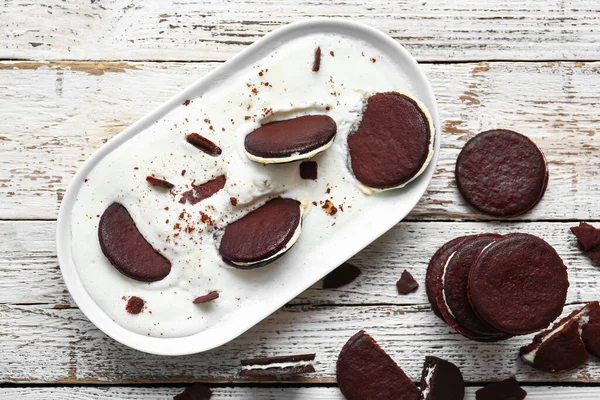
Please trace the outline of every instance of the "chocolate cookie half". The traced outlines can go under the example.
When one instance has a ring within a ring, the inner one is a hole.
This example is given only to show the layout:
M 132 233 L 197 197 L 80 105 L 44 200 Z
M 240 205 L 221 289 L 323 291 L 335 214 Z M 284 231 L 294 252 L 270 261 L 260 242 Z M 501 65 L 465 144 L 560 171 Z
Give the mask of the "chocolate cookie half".
M 113 203 L 103 213 L 99 223 L 98 234 L 101 250 L 113 266 L 120 272 L 130 278 L 140 281 L 150 282 L 162 280 L 170 273 L 171 267 L 170 261 L 156 251 L 146 240 L 137 228 L 135 223 L 126 208 L 118 203 Z
M 369 98 L 358 129 L 348 137 L 348 143 L 351 169 L 357 180 L 361 182 L 363 191 L 368 194 L 378 191 L 401 188 L 417 177 L 425 170 L 433 155 L 434 149 L 435 130 L 431 116 L 423 104 L 406 94 L 395 92 L 376 93 Z
M 425 363 L 422 372 L 420 387 L 422 392 L 423 400 L 463 400 L 465 388 L 463 376 L 459 369 L 454 364 L 436 357 L 426 356 Z
M 487 246 L 479 255 L 471 268 L 469 278 L 469 299 L 477 315 L 488 324 L 502 332 L 515 335 L 527 334 L 545 328 L 560 315 L 564 306 L 569 285 L 566 268 L 562 260 L 553 247 L 540 238 L 529 234 L 517 233 L 503 236 Z
M 340 352 L 336 367 L 336 377 L 339 388 L 348 400 L 421 400 L 421 392 L 411 380 L 403 371 L 376 342 L 373 338 L 364 331 L 360 331 L 349 339 Z
M 238 268 L 245 269 L 256 268 L 269 264 L 277 259 L 290 249 L 300 236 L 301 230 L 302 215 L 304 209 L 301 203 L 293 199 L 285 198 L 275 198 L 226 227 L 220 240 L 219 253 L 226 262 Z
M 327 149 L 332 145 L 337 131 L 336 122 L 330 117 L 326 115 L 306 115 L 287 120 L 271 122 L 263 125 L 246 136 L 245 141 L 245 150 L 247 157 L 253 161 L 265 164 L 284 163 L 310 158 Z
M 532 209 L 541 199 L 546 189 L 548 178 L 548 170 L 546 160 L 541 150 L 527 137 L 519 133 L 503 129 L 482 132 L 467 142 L 457 158 L 455 173 L 458 189 L 466 201 L 475 208 L 486 214 L 502 217 L 508 217 L 520 215 Z

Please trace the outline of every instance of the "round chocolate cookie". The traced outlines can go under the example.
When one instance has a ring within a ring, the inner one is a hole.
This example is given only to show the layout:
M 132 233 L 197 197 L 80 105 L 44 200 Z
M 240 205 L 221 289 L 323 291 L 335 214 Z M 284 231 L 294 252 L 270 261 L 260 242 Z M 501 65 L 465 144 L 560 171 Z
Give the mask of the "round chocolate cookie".
M 260 267 L 274 261 L 291 248 L 300 235 L 302 216 L 302 204 L 294 199 L 284 198 L 275 198 L 226 227 L 220 242 L 219 253 L 225 261 L 238 268 L 247 269 Z
M 564 306 L 569 285 L 566 267 L 554 248 L 540 238 L 529 234 L 517 233 L 501 237 L 483 250 L 479 255 L 471 268 L 469 279 L 469 299 L 477 315 L 488 324 L 500 331 L 508 334 L 519 335 L 534 332 L 546 327 L 560 315 Z
M 126 208 L 118 203 L 113 203 L 103 213 L 99 223 L 98 234 L 101 250 L 113 266 L 120 272 L 130 278 L 140 281 L 151 282 L 161 280 L 169 274 L 171 269 L 171 262 L 156 251 L 146 240 L 137 228 L 135 223 Z
M 387 92 L 374 94 L 368 99 L 367 106 L 357 131 L 348 137 L 348 141 L 351 169 L 355 176 L 368 190 L 382 190 L 402 187 L 414 179 L 424 171 L 432 157 L 435 132 L 431 118 L 424 105 L 407 95 L 395 92 Z
M 310 158 L 330 147 L 335 137 L 337 130 L 336 122 L 330 117 L 326 115 L 307 115 L 287 120 L 271 122 L 263 125 L 246 136 L 245 141 L 246 154 L 251 160 L 262 163 L 283 163 Z
M 462 242 L 448 258 L 443 269 L 443 281 L 436 294 L 441 313 L 445 321 L 458 332 L 469 338 L 486 341 L 506 339 L 511 336 L 501 332 L 482 321 L 473 310 L 468 300 L 468 282 L 470 269 L 480 252 L 488 245 L 502 236 L 495 234 L 481 234 Z
M 482 132 L 467 142 L 457 158 L 455 173 L 458 189 L 466 201 L 481 212 L 494 216 L 505 217 L 517 216 L 530 210 L 539 202 L 545 192 L 548 180 L 548 172 L 546 160 L 541 150 L 528 137 L 509 130 L 499 129 Z

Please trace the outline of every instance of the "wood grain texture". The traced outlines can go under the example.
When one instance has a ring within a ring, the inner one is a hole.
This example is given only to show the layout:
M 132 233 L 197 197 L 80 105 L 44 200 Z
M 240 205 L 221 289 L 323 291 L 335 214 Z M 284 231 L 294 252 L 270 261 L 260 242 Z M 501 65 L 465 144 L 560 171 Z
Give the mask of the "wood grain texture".
M 171 400 L 174 395 L 182 391 L 184 387 L 98 387 L 94 388 L 84 387 L 64 387 L 44 388 L 0 388 L 0 400 L 77 400 L 81 399 L 92 400 Z M 299 400 L 303 399 L 318 400 L 345 400 L 338 388 L 312 387 L 284 388 L 238 387 L 231 388 L 222 387 L 214 387 L 212 397 L 216 400 L 224 399 L 239 400 Z M 527 392 L 527 400 L 562 400 L 576 398 L 580 400 L 597 400 L 600 396 L 600 388 L 575 387 L 522 386 Z M 464 400 L 475 400 L 475 392 L 480 387 L 467 387 Z
M 454 182 L 454 166 L 459 150 L 470 137 L 483 130 L 498 127 L 514 129 L 530 136 L 545 152 L 550 166 L 550 184 L 541 203 L 519 219 L 535 220 L 585 219 L 598 218 L 598 194 L 600 188 L 600 63 L 480 63 L 423 65 L 438 99 L 443 130 L 441 151 L 437 171 L 426 194 L 408 218 L 429 220 L 490 219 L 470 209 L 459 195 Z M 0 171 L 0 219 L 55 219 L 63 195 L 75 172 L 90 155 L 107 140 L 216 66 L 216 63 L 178 63 L 0 62 L 0 122 L 0 157 L 3 167 Z
M 312 17 L 340 17 L 366 23 L 385 32 L 402 44 L 420 60 L 531 60 L 600 59 L 600 32 L 597 28 L 600 18 L 600 4 L 594 0 L 555 0 L 540 2 L 525 2 L 514 0 L 483 2 L 472 0 L 444 0 L 428 2 L 414 0 L 399 2 L 392 0 L 354 1 L 304 1 L 286 0 L 274 2 L 260 0 L 244 1 L 196 0 L 147 2 L 142 0 L 119 0 L 78 2 L 55 0 L 28 2 L 21 0 L 6 0 L 0 7 L 0 17 L 5 28 L 1 34 L 0 58 L 7 59 L 136 60 L 224 60 L 263 35 L 284 24 Z

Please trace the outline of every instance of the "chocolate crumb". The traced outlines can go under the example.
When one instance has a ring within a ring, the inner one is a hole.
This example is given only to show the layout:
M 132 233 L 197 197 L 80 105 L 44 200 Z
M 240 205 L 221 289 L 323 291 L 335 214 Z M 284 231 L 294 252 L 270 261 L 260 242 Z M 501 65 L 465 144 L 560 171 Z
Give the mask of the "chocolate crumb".
M 346 285 L 350 283 L 356 279 L 361 273 L 360 269 L 354 265 L 349 263 L 344 263 L 331 272 L 324 278 L 323 283 L 323 289 L 332 289 L 341 287 Z
M 135 296 L 131 296 L 126 305 L 126 311 L 131 314 L 137 314 L 141 313 L 145 304 L 144 300 L 139 297 Z
M 134 166 L 134 170 L 139 170 L 139 167 L 136 166 L 135 168 Z
M 376 58 L 370 58 L 370 60 L 373 64 L 374 63 L 377 61 Z
M 318 174 L 318 166 L 317 162 L 313 161 L 305 161 L 300 164 L 300 175 L 302 179 L 311 180 L 317 180 Z
M 316 206 L 319 204 L 315 201 L 314 201 L 311 203 L 315 206 Z
M 189 105 L 191 101 L 188 99 L 186 99 L 183 104 L 184 106 L 188 106 Z
M 330 106 L 326 106 L 325 108 L 328 112 L 331 108 Z
M 84 182 L 87 183 L 89 179 L 87 177 L 86 179 L 85 177 Z
M 211 389 L 204 385 L 200 383 L 195 383 L 185 388 L 186 389 L 182 392 L 173 397 L 173 400 L 209 400 L 212 395 Z
M 214 143 L 208 139 L 196 133 L 191 133 L 186 136 L 186 140 L 200 150 L 210 155 L 217 156 L 221 154 L 222 152 L 221 148 Z
M 332 57 L 335 56 L 334 52 L 332 51 L 330 51 L 330 54 Z
M 417 290 L 419 286 L 411 274 L 406 270 L 404 270 L 400 278 L 396 284 L 399 294 L 405 295 L 413 292 Z
M 338 210 L 330 200 L 325 200 L 325 202 L 323 206 L 321 207 L 324 209 L 326 213 L 332 216 L 336 214 Z
M 207 294 L 202 296 L 200 296 L 193 300 L 194 305 L 195 304 L 199 304 L 208 302 L 216 299 L 219 298 L 219 293 L 216 291 L 212 291 Z
M 186 172 L 186 171 L 184 168 L 181 172 L 181 176 L 185 176 Z
M 232 206 L 236 206 L 238 201 L 237 202 L 237 198 L 233 197 L 230 197 L 230 203 Z
M 146 179 L 147 182 L 154 186 L 157 186 L 162 187 L 168 189 L 172 189 L 175 185 L 171 183 L 166 180 L 153 177 L 154 176 L 147 176 Z
M 320 69 L 321 53 L 321 49 L 319 45 L 316 50 L 315 52 L 313 66 L 312 71 L 314 72 L 318 72 Z

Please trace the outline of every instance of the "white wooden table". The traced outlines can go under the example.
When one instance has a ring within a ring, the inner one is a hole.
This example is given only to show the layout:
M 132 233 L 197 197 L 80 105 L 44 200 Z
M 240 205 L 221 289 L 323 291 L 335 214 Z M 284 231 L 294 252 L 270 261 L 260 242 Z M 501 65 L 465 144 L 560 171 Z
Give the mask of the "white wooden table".
M 580 220 L 600 222 L 600 66 L 600 16 L 599 0 L 566 1 L 384 0 L 361 1 L 171 0 L 2 0 L 0 10 L 0 399 L 169 399 L 190 381 L 210 383 L 217 399 L 343 399 L 335 385 L 335 364 L 340 347 L 356 330 L 367 328 L 413 380 L 418 380 L 424 355 L 437 355 L 459 365 L 468 384 L 467 399 L 474 399 L 475 389 L 492 380 L 516 375 L 530 394 L 528 399 L 600 399 L 600 360 L 594 359 L 575 371 L 558 374 L 539 373 L 517 361 L 517 351 L 531 336 L 490 344 L 479 344 L 456 335 L 429 310 L 423 285 L 427 261 L 438 246 L 455 236 L 486 231 L 520 231 L 538 234 L 554 245 L 569 267 L 570 286 L 566 312 L 600 297 L 600 271 L 577 250 L 568 228 Z M 443 129 L 442 147 L 437 170 L 427 192 L 409 217 L 352 260 L 364 272 L 356 282 L 336 290 L 324 290 L 317 284 L 267 320 L 228 345 L 205 354 L 168 358 L 143 354 L 116 343 L 93 326 L 75 306 L 64 285 L 54 251 L 55 218 L 63 195 L 77 168 L 98 146 L 171 96 L 267 32 L 283 24 L 312 16 L 343 17 L 365 22 L 391 35 L 417 58 L 430 79 L 439 102 Z M 533 211 L 514 221 L 498 222 L 472 211 L 458 195 L 453 177 L 455 159 L 464 142 L 478 132 L 491 127 L 511 128 L 531 136 L 543 149 L 550 165 L 550 182 L 544 199 Z M 238 378 L 239 359 L 263 355 L 282 355 L 316 351 L 317 373 L 288 381 L 259 382 Z M 422 286 L 415 294 L 399 297 L 394 285 L 402 270 L 409 269 Z

